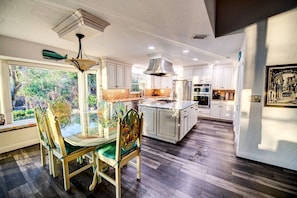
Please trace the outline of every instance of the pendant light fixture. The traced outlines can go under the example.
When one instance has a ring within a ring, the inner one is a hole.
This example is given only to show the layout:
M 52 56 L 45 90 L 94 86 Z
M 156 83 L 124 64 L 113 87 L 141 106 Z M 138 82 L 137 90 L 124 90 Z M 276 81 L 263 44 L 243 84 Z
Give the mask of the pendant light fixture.
M 73 65 L 82 72 L 83 72 L 89 69 L 93 66 L 97 64 L 95 61 L 88 59 L 83 59 L 82 54 L 82 50 L 81 39 L 85 37 L 83 36 L 85 35 L 78 33 L 76 35 L 78 39 L 79 43 L 79 48 L 78 53 L 76 58 L 68 59 L 64 60 L 67 62 Z
M 82 9 L 79 9 L 73 13 L 55 26 L 53 29 L 59 36 L 60 38 L 72 41 L 76 40 L 75 34 L 79 41 L 79 49 L 77 57 L 70 59 L 66 59 L 65 61 L 75 66 L 82 72 L 87 70 L 98 63 L 94 61 L 89 59 L 83 59 L 82 54 L 82 50 L 81 39 L 85 37 L 89 38 L 96 35 L 103 33 L 105 28 L 110 25 L 108 22 Z

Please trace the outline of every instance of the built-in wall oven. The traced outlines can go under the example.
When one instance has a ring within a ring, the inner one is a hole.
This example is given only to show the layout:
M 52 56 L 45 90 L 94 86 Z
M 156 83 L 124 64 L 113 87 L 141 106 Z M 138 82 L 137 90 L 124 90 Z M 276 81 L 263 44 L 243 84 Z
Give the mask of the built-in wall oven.
M 209 84 L 194 84 L 193 87 L 193 100 L 198 102 L 198 107 L 205 108 L 210 108 L 211 90 L 211 85 Z

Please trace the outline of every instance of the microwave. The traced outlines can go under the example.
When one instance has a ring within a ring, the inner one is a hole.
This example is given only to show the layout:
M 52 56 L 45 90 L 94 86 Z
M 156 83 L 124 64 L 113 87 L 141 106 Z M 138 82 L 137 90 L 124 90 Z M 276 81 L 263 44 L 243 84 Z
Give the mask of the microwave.
M 194 84 L 193 87 L 193 94 L 210 94 L 211 90 L 211 85 L 209 84 Z

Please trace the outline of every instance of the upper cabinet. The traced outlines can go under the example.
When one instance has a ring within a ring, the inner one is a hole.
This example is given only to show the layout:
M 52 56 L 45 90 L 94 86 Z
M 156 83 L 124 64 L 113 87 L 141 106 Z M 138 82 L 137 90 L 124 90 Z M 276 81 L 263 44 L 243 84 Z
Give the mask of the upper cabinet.
M 110 60 L 105 59 L 103 60 L 102 61 L 102 83 L 103 89 L 111 89 L 115 88 L 122 89 L 129 89 L 131 88 L 132 80 L 132 66 L 126 65 L 122 63 L 115 62 Z
M 215 66 L 213 69 L 212 90 L 213 89 L 235 89 L 235 78 L 236 68 L 232 66 Z
M 205 66 L 201 67 L 197 67 L 193 69 L 193 74 L 192 72 L 193 78 L 193 82 L 196 83 L 210 83 L 212 80 L 212 69 L 208 66 Z
M 189 80 L 194 82 L 192 83 L 211 83 L 212 79 L 212 68 L 208 66 L 193 66 L 189 67 L 185 67 L 183 71 L 183 75 L 184 79 Z
M 147 75 L 147 86 L 146 86 L 149 90 L 150 88 L 153 89 L 161 89 L 170 88 L 171 90 L 172 86 L 172 77 L 162 77 L 150 75 Z

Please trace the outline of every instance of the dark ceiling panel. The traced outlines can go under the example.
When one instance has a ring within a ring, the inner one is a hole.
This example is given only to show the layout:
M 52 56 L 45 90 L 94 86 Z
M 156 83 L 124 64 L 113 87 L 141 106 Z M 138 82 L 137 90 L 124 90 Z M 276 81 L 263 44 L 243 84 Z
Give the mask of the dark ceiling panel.
M 272 16 L 286 11 L 297 7 L 297 0 L 216 0 L 216 2 L 211 4 L 206 4 L 206 6 L 215 6 L 215 25 L 212 24 L 212 27 L 215 26 L 215 37 L 219 37 L 237 30 L 244 28 L 249 25 L 260 21 Z M 207 8 L 208 11 L 214 8 Z M 214 13 L 208 13 L 212 15 Z

